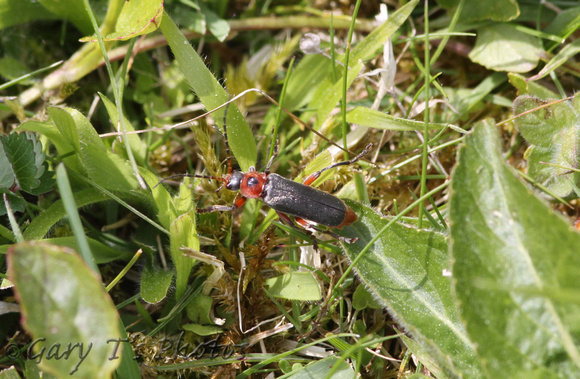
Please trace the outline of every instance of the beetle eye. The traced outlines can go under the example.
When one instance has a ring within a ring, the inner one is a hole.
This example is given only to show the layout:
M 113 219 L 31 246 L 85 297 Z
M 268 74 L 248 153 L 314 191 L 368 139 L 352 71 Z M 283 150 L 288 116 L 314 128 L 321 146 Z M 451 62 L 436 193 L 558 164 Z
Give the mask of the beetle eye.
M 251 187 L 250 188 L 255 186 L 258 185 L 259 182 L 258 179 L 252 176 L 253 177 L 249 177 L 246 184 L 247 184 L 247 187 Z

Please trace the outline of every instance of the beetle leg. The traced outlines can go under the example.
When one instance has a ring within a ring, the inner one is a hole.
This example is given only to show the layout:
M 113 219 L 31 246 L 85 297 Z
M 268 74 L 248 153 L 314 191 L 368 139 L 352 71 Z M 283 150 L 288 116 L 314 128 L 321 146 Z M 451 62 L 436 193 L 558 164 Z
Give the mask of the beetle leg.
M 339 240 L 346 243 L 352 243 L 358 240 L 358 238 L 351 238 L 339 236 L 339 235 L 331 231 L 318 228 L 310 223 L 306 220 L 300 218 L 296 218 L 296 222 L 309 232 L 311 233 L 316 232 L 318 232 L 329 235 L 335 239 Z
M 334 238 L 343 242 L 350 244 L 358 240 L 358 238 L 357 237 L 353 238 L 343 237 L 333 232 L 328 230 L 323 230 L 315 227 L 311 227 L 313 228 L 317 231 L 321 233 L 323 233 L 329 235 Z
M 285 224 L 289 226 L 298 230 L 306 232 L 310 238 L 312 242 L 314 248 L 317 252 L 321 251 L 319 249 L 318 242 L 311 229 L 307 221 L 299 218 L 295 218 L 295 222 L 287 215 L 283 213 L 276 211 L 281 221 Z M 304 227 L 302 228 L 298 228 L 297 225 L 298 224 Z
M 221 205 L 215 205 L 205 208 L 200 208 L 196 209 L 197 214 L 198 213 L 223 212 L 232 211 L 243 206 L 246 200 L 246 198 L 242 196 L 239 192 L 235 199 L 233 204 L 231 206 Z
M 314 234 L 316 230 L 307 220 L 300 218 L 295 218 L 296 223 L 301 226 L 302 226 L 304 231 L 309 235 L 312 241 L 314 249 L 318 252 L 320 251 L 317 238 Z
M 320 178 L 321 173 L 325 171 L 339 166 L 346 165 L 351 165 L 359 160 L 365 155 L 369 153 L 373 146 L 370 142 L 362 152 L 352 159 L 348 161 L 339 162 L 331 165 L 327 167 L 313 173 L 306 178 L 302 184 L 310 186 L 319 176 Z

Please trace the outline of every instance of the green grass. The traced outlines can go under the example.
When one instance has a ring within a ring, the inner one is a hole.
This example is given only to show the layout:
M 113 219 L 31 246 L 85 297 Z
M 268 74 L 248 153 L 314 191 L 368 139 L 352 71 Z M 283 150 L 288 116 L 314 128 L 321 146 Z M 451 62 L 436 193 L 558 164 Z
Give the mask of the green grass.
M 9 311 L 0 314 L 0 335 L 4 343 L 0 366 L 14 366 L 21 377 L 39 377 L 39 371 L 58 376 L 129 377 L 149 376 L 186 377 L 334 377 L 574 377 L 580 374 L 578 235 L 574 227 L 578 212 L 580 96 L 573 96 L 579 82 L 577 30 L 580 10 L 570 4 L 495 1 L 495 6 L 460 0 L 449 10 L 415 0 L 390 11 L 388 20 L 380 25 L 374 19 L 380 9 L 360 1 L 334 9 L 314 9 L 304 3 L 253 2 L 251 6 L 231 2 L 143 1 L 139 6 L 121 1 L 58 1 L 47 0 L 17 9 L 0 0 L 0 52 L 2 142 L 0 146 L 0 185 L 5 199 L 0 207 L 0 274 L 3 280 L 2 300 Z M 197 213 L 195 209 L 232 204 L 236 196 L 219 181 L 178 176 L 189 173 L 221 177 L 228 172 L 223 133 L 226 127 L 234 166 L 262 171 L 273 152 L 273 139 L 281 144 L 272 171 L 297 181 L 335 162 L 352 158 L 372 142 L 373 150 L 356 164 L 327 171 L 314 185 L 343 199 L 359 218 L 354 224 L 331 232 L 356 241 L 348 243 L 320 235 L 318 255 L 306 230 L 287 227 L 270 208 L 252 199 L 236 212 Z M 318 55 L 300 52 L 300 38 L 310 31 L 322 37 Z M 67 359 L 53 359 L 67 348 L 74 349 Z M 100 24 L 99 32 L 78 42 Z

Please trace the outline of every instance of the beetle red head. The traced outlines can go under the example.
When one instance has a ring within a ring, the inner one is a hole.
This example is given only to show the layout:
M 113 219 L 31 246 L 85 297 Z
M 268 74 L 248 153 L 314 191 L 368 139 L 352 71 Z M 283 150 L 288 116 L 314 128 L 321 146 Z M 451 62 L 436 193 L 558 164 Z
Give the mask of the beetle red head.
M 247 173 L 243 174 L 243 179 L 241 180 L 240 191 L 241 195 L 247 198 L 260 198 L 265 184 L 267 175 L 259 172 L 252 171 Z

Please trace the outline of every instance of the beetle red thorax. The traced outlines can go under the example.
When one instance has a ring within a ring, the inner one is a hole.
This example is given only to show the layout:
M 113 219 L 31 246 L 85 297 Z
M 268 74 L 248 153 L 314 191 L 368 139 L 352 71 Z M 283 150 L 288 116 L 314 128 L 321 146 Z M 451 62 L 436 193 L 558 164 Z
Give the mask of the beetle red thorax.
M 247 198 L 260 198 L 267 178 L 267 174 L 255 171 L 255 170 L 252 166 L 248 173 L 244 173 L 242 181 L 241 180 L 240 191 L 241 195 Z

